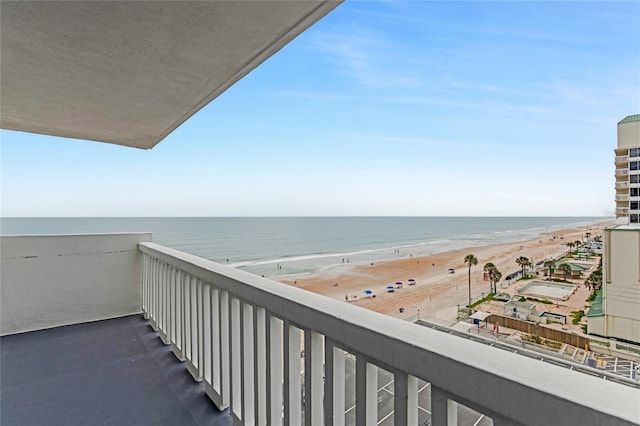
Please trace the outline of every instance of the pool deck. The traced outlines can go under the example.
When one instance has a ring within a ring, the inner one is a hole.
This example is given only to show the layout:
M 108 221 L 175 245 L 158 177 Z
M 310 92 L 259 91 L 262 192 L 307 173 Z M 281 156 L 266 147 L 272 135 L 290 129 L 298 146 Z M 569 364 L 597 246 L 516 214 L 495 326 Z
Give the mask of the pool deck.
M 571 311 L 585 310 L 586 301 L 590 293 L 586 287 L 582 284 L 583 278 L 579 282 L 570 282 L 570 285 L 578 285 L 576 291 L 566 300 L 553 300 L 555 304 L 544 304 L 536 302 L 536 309 L 539 311 L 551 312 L 571 317 Z M 504 302 L 496 301 L 492 301 L 483 303 L 475 309 L 500 315 L 504 315 Z M 502 283 L 498 283 L 498 292 L 503 292 L 517 297 L 522 296 L 515 290 L 523 286 L 525 282 L 520 281 L 509 285 Z M 574 331 L 582 335 L 582 329 L 580 324 L 575 325 L 568 321 L 566 325 L 554 324 L 547 324 L 548 327 L 562 329 L 569 332 Z M 528 296 L 540 299 L 544 299 L 545 297 Z M 543 279 L 538 278 L 534 280 L 544 282 Z
M 537 298 L 544 298 L 559 301 L 566 301 L 575 293 L 578 283 L 560 283 L 549 281 L 532 280 L 516 288 L 516 292 L 521 295 L 528 296 L 533 296 Z

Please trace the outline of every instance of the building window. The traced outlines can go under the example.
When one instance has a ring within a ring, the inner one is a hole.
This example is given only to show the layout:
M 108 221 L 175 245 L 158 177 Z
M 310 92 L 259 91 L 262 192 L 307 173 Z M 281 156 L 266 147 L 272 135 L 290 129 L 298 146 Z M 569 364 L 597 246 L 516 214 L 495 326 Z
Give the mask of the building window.
M 630 181 L 630 183 L 636 183 L 640 182 L 640 175 L 633 174 L 635 175 L 629 175 Z
M 631 148 L 629 152 L 629 156 L 632 157 L 636 157 L 640 156 L 640 148 Z
M 630 188 L 630 196 L 634 197 L 636 196 L 640 196 L 640 188 Z
M 639 210 L 640 208 L 640 202 L 636 201 L 631 201 L 630 206 L 630 210 Z
M 630 170 L 639 170 L 639 166 L 640 162 L 636 161 L 632 162 L 630 162 Z
M 631 216 L 630 214 L 630 223 L 640 223 L 640 215 L 636 214 L 632 214 Z

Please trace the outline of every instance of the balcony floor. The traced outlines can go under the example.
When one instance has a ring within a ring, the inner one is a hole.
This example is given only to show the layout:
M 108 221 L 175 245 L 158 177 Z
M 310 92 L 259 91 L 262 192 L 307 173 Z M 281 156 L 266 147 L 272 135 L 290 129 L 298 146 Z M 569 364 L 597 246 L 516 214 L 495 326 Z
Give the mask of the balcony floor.
M 204 393 L 204 385 L 193 380 L 183 364 L 174 357 L 169 347 L 165 346 L 140 314 L 121 318 L 43 330 L 0 338 L 1 368 L 0 390 L 1 394 L 0 422 L 3 426 L 16 425 L 203 425 L 225 426 L 233 424 L 227 410 L 220 412 Z

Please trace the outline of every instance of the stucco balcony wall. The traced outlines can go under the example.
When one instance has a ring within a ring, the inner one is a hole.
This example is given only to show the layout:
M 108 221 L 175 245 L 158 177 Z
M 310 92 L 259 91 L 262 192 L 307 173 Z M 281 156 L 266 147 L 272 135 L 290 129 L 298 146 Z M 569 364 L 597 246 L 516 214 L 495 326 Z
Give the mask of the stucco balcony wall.
M 141 256 L 137 248 L 138 243 L 151 241 L 151 233 L 126 234 L 19 236 L 4 236 L 0 238 L 1 267 L 0 271 L 1 307 L 0 335 L 4 335 L 118 317 L 141 312 Z

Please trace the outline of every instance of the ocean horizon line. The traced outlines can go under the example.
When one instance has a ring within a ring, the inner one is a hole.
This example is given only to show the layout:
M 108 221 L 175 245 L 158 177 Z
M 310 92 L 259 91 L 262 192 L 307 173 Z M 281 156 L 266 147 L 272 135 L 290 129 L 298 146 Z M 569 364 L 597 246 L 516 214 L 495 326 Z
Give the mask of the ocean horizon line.
M 0 220 L 3 219 L 79 219 L 83 218 L 92 219 L 133 219 L 137 218 L 166 219 L 215 218 L 227 219 L 232 218 L 247 218 L 251 219 L 272 218 L 592 218 L 615 219 L 615 216 L 583 215 L 375 215 L 294 215 L 290 216 L 284 215 L 260 215 L 210 216 L 196 215 L 192 216 L 188 215 L 184 216 L 141 216 L 135 215 L 133 216 L 0 216 Z

